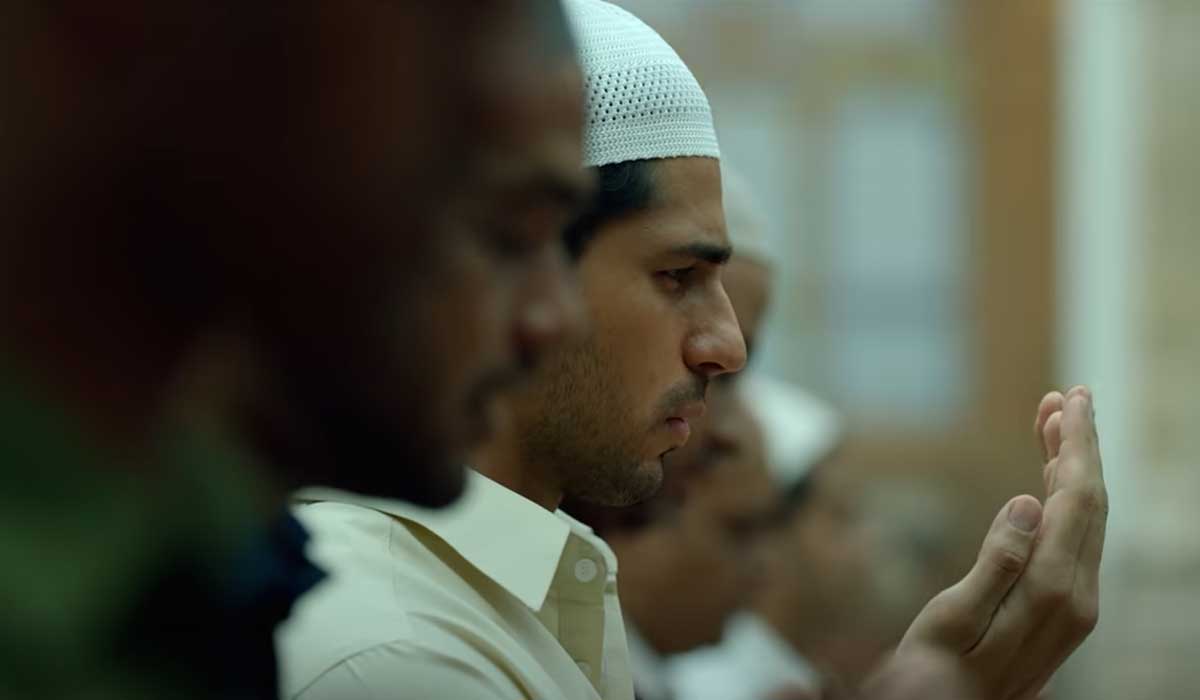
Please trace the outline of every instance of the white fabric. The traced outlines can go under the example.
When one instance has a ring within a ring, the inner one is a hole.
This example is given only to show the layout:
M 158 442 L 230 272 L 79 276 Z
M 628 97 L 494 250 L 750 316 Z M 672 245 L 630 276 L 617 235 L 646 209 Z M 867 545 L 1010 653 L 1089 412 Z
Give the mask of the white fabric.
M 566 0 L 564 5 L 576 39 L 585 85 L 585 104 L 584 167 L 598 166 L 635 160 L 690 156 L 720 157 L 709 102 L 694 76 L 677 54 L 656 32 L 626 10 L 600 0 Z
M 787 488 L 805 478 L 811 470 L 832 453 L 842 436 L 842 422 L 838 413 L 822 400 L 789 383 L 752 371 L 741 381 L 740 386 L 749 407 L 760 423 L 767 449 L 767 457 L 773 478 L 782 487 Z
M 672 700 L 672 695 L 666 659 L 641 637 L 634 625 L 630 624 L 627 628 L 627 632 L 630 666 L 635 690 L 638 700 Z
M 753 613 L 741 612 L 731 620 L 720 644 L 678 656 L 669 663 L 668 671 L 676 700 L 762 700 L 783 689 L 817 691 L 820 686 L 819 676 L 813 667 L 776 633 L 769 624 Z
M 767 221 L 761 205 L 754 193 L 751 185 L 739 170 L 731 166 L 727 160 L 721 163 L 723 198 L 723 202 L 729 238 L 733 246 L 735 259 L 747 259 L 764 266 L 771 267 L 774 263 L 774 257 L 767 241 Z
M 312 535 L 310 556 L 330 576 L 302 601 L 277 635 L 283 697 L 302 700 L 428 700 L 434 698 L 461 700 L 632 700 L 633 694 L 624 627 L 616 591 L 616 561 L 610 549 L 587 527 L 561 513 L 552 513 L 472 470 L 465 496 L 448 509 L 433 511 L 398 502 L 360 497 L 326 488 L 301 491 L 295 514 Z

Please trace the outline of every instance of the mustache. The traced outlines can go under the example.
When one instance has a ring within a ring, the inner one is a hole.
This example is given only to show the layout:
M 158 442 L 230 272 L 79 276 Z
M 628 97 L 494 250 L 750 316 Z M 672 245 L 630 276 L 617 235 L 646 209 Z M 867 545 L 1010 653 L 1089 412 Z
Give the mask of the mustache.
M 698 375 L 694 374 L 692 378 L 670 389 L 661 401 L 661 414 L 664 420 L 678 412 L 680 408 L 691 403 L 702 403 L 706 401 L 709 379 Z

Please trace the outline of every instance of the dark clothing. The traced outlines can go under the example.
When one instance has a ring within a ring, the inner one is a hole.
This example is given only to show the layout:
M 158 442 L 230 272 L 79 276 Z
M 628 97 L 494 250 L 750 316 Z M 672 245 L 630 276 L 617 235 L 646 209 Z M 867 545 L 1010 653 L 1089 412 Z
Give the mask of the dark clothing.
M 124 700 L 223 698 L 276 700 L 274 627 L 287 616 L 294 601 L 322 576 L 303 556 L 306 533 L 289 515 L 271 522 L 262 516 L 261 503 L 270 503 L 258 475 L 264 473 L 225 441 L 176 431 L 147 454 L 118 458 L 97 444 L 74 421 L 7 374 L 0 374 L 0 613 L 0 697 L 45 700 L 76 698 Z

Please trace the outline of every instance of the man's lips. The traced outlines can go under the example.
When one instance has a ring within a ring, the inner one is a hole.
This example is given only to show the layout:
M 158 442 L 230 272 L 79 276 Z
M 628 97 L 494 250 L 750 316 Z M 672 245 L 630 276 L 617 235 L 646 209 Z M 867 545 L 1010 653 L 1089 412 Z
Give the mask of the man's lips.
M 690 425 L 687 419 L 678 417 L 672 417 L 667 419 L 666 423 L 669 430 L 679 439 L 680 445 L 686 443 L 691 433 Z
M 690 421 L 703 417 L 706 411 L 706 404 L 702 402 L 694 402 L 683 405 L 674 415 L 667 418 L 666 423 L 668 428 L 680 441 L 680 445 L 686 443 L 691 433 Z

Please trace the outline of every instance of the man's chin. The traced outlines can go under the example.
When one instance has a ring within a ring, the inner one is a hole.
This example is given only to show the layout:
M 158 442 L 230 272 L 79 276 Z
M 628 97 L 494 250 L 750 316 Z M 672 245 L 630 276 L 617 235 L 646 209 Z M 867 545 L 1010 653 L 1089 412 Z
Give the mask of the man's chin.
M 616 507 L 632 506 L 650 499 L 658 494 L 663 484 L 664 471 L 662 458 L 658 457 L 641 464 L 634 473 L 629 475 L 625 483 L 615 490 L 611 502 L 603 504 Z

